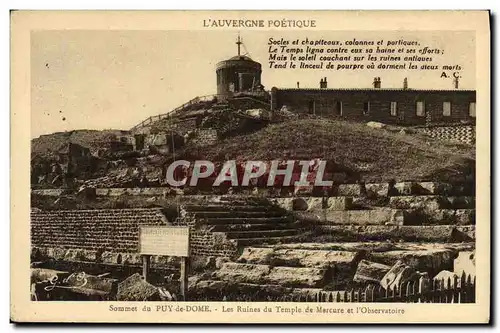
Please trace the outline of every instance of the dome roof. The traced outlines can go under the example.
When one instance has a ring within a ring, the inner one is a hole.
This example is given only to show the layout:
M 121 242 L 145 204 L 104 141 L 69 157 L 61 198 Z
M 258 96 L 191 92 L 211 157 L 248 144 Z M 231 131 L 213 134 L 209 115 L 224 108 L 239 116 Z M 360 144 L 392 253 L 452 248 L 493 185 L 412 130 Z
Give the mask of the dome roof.
M 238 56 L 231 57 L 230 59 L 227 60 L 238 60 L 249 61 L 254 62 L 250 57 L 242 55 Z

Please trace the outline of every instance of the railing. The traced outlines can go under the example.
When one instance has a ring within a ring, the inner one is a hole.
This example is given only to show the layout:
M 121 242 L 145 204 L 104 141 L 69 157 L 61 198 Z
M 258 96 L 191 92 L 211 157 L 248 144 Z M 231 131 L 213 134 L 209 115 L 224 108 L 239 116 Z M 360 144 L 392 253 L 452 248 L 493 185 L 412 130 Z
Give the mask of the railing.
M 262 292 L 257 292 L 252 295 L 243 295 L 236 292 L 226 294 L 223 292 L 219 295 L 215 297 L 197 297 L 189 300 L 210 301 L 237 301 L 242 302 L 246 301 L 251 302 L 257 301 L 284 302 L 351 303 L 393 302 L 400 303 L 474 303 L 476 299 L 475 294 L 476 282 L 475 277 L 464 273 L 459 277 L 426 281 L 422 278 L 419 280 L 405 282 L 394 288 L 390 289 L 385 289 L 378 285 L 370 285 L 365 288 L 355 288 L 350 290 L 338 291 L 322 291 L 315 293 L 292 293 L 279 296 L 273 295 L 266 295 Z
M 219 95 L 213 95 L 198 96 L 183 104 L 179 106 L 167 113 L 161 114 L 155 116 L 151 116 L 146 119 L 140 123 L 131 128 L 130 131 L 135 131 L 141 128 L 154 122 L 174 116 L 176 113 L 188 107 L 201 102 L 207 102 L 213 100 Z

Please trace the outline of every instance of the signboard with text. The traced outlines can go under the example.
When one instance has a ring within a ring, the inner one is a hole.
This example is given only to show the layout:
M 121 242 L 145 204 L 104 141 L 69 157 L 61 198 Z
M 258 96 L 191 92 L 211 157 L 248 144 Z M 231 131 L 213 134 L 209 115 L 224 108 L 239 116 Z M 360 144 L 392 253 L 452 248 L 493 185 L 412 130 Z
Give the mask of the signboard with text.
M 189 227 L 157 226 L 141 226 L 139 234 L 139 253 L 143 255 L 163 255 L 168 256 L 189 257 Z

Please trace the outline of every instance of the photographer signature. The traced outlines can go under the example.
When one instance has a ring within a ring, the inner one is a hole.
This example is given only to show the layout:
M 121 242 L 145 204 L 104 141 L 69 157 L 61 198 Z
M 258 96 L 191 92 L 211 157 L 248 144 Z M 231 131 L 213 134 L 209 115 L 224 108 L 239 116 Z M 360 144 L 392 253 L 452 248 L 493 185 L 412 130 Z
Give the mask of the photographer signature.
M 65 286 L 59 285 L 58 278 L 58 276 L 56 275 L 49 279 L 48 278 L 49 285 L 45 287 L 44 288 L 45 291 L 51 291 L 55 288 L 66 288 L 64 289 L 79 288 L 84 287 L 87 283 L 87 278 L 85 272 L 80 272 L 78 273 L 73 273 L 69 276 L 67 278 L 63 279 L 61 283 L 64 284 L 68 283 L 69 280 L 74 277 L 76 279 L 78 285 L 74 286 Z

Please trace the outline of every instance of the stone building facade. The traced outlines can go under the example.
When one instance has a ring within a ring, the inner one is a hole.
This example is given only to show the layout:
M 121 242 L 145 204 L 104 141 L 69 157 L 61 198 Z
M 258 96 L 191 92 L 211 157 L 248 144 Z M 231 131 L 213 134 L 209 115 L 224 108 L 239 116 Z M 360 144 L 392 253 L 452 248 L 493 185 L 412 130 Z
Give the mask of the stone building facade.
M 271 93 L 271 111 L 279 110 L 284 107 L 289 111 L 300 114 L 306 114 L 324 117 L 350 120 L 369 121 L 407 125 L 416 125 L 434 123 L 453 123 L 462 122 L 475 123 L 476 94 L 475 90 L 428 90 L 406 89 L 384 89 L 380 88 L 364 89 L 330 89 L 326 88 L 312 89 L 286 89 L 272 88 Z

